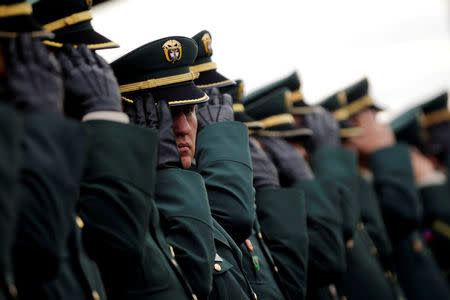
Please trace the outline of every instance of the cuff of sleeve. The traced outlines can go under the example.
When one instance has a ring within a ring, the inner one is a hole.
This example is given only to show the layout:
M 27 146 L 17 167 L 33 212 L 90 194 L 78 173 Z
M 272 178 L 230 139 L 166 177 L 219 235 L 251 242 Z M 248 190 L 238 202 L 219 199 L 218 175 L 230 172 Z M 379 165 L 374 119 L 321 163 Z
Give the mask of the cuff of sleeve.
M 434 185 L 440 185 L 445 183 L 447 179 L 445 174 L 444 173 L 439 171 L 436 171 L 432 173 L 421 179 L 419 183 L 418 181 L 418 186 L 420 187 L 424 187 Z
M 112 111 L 97 111 L 95 112 L 90 112 L 83 116 L 82 121 L 83 122 L 85 122 L 95 120 L 101 120 L 112 121 L 122 123 L 129 123 L 129 119 L 128 115 L 122 112 Z

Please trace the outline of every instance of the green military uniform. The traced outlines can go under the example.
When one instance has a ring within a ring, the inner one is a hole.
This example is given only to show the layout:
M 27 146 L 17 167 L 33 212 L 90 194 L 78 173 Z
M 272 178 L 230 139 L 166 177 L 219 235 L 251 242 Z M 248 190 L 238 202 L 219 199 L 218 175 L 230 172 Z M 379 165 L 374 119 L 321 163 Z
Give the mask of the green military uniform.
M 131 125 L 99 120 L 87 122 L 85 126 L 92 144 L 87 163 L 88 168 L 83 179 L 81 193 L 80 215 L 84 221 L 85 225 L 83 236 L 90 255 L 99 265 L 109 299 L 146 299 L 150 297 L 157 299 L 192 299 L 192 293 L 185 281 L 176 261 L 173 256 L 162 232 L 160 217 L 154 201 L 154 189 L 156 181 L 156 165 L 158 138 L 156 131 Z
M 439 271 L 433 257 L 424 243 L 417 231 L 421 219 L 422 213 L 412 171 L 408 148 L 401 145 L 393 145 L 373 152 L 368 157 L 368 162 L 374 178 L 373 183 L 377 194 L 387 231 L 393 246 L 394 261 L 397 268 L 399 281 L 408 299 L 449 299 L 448 288 Z M 348 101 L 342 106 L 350 117 L 366 109 L 372 109 L 379 110 L 368 94 L 368 79 L 363 79 L 345 89 Z
M 253 292 L 245 275 L 242 264 L 242 254 L 237 245 L 241 244 L 250 236 L 254 218 L 254 192 L 252 188 L 252 171 L 250 157 L 248 149 L 248 130 L 246 126 L 237 122 L 222 122 L 209 125 L 201 130 L 197 136 L 197 148 L 196 155 L 198 172 L 203 176 L 214 221 L 214 236 L 217 255 L 214 264 L 213 290 L 209 299 L 254 299 Z
M 80 125 L 64 119 L 60 116 L 41 113 L 33 113 L 25 115 L 25 137 L 23 143 L 23 164 L 21 168 L 21 181 L 20 196 L 22 208 L 20 216 L 16 242 L 14 250 L 14 264 L 19 296 L 23 299 L 59 299 L 63 297 L 69 299 L 88 299 L 105 297 L 103 286 L 95 263 L 88 258 L 81 247 L 81 238 L 76 226 L 81 226 L 73 214 L 78 199 L 79 189 L 78 183 L 83 172 L 87 142 L 84 133 Z M 77 147 L 72 147 L 75 140 Z
M 246 274 L 259 299 L 304 299 L 306 292 L 306 276 L 308 241 L 306 226 L 306 214 L 303 193 L 297 189 L 275 188 L 256 188 L 256 199 L 257 217 L 254 221 L 252 235 L 240 247 L 244 257 L 243 263 Z M 225 93 L 229 93 L 233 98 L 234 118 L 246 124 L 250 131 L 261 130 L 262 124 L 255 121 L 248 115 L 240 102 L 243 91 L 243 83 L 240 79 L 235 86 L 220 89 Z
M 213 237 L 214 228 L 204 182 L 201 176 L 193 171 L 179 168 L 161 168 L 157 172 L 156 179 L 155 202 L 161 217 L 161 224 L 163 232 L 177 261 L 176 265 L 180 267 L 194 293 L 193 298 L 206 299 L 212 288 L 214 258 L 216 253 Z M 191 105 L 208 101 L 208 96 L 194 85 L 193 80 L 196 76 L 189 69 L 197 55 L 197 46 L 194 40 L 184 37 L 177 36 L 160 39 L 146 44 L 119 58 L 111 64 L 118 79 L 125 106 L 130 106 L 137 98 L 147 96 L 150 92 L 155 102 L 166 101 L 170 106 Z
M 322 189 L 318 179 L 298 181 L 294 186 L 305 192 L 307 216 L 307 226 L 309 242 L 308 276 L 307 298 L 313 299 L 320 297 L 319 299 L 334 298 L 327 286 L 334 282 L 344 270 L 345 266 L 342 227 L 343 221 L 341 213 L 336 214 L 336 207 L 339 207 L 338 199 L 329 199 Z M 263 135 L 287 137 L 294 136 L 303 133 L 312 134 L 309 129 L 294 125 L 294 118 L 289 113 L 293 101 L 298 101 L 303 98 L 299 90 L 300 84 L 298 75 L 296 73 L 252 93 L 242 100 L 249 115 L 258 117 L 263 124 Z M 309 112 L 315 111 L 309 108 Z M 276 115 L 271 115 L 272 111 Z
M 419 183 L 418 183 L 420 198 L 423 209 L 423 218 L 422 225 L 424 236 L 442 270 L 448 275 L 448 270 L 450 270 L 450 261 L 447 256 L 450 245 L 450 237 L 448 228 L 450 223 L 450 208 L 449 189 L 447 177 L 443 172 L 437 170 Z M 427 156 L 436 157 L 441 156 L 434 147 L 430 147 L 426 140 L 426 129 L 430 127 L 447 122 L 449 117 L 447 106 L 447 94 L 444 93 L 426 103 L 413 108 L 399 116 L 390 123 L 396 136 L 399 141 L 416 147 Z

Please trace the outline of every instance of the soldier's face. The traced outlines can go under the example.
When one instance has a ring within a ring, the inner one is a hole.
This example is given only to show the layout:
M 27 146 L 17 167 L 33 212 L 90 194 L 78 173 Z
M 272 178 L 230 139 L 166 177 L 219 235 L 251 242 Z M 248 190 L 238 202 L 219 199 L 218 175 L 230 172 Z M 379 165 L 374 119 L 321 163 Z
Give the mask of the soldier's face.
M 175 107 L 171 109 L 172 113 L 173 125 L 174 132 L 177 146 L 180 154 L 182 166 L 185 169 L 189 169 L 192 163 L 195 153 L 195 148 L 197 128 L 197 120 L 195 112 L 195 105 L 185 106 Z

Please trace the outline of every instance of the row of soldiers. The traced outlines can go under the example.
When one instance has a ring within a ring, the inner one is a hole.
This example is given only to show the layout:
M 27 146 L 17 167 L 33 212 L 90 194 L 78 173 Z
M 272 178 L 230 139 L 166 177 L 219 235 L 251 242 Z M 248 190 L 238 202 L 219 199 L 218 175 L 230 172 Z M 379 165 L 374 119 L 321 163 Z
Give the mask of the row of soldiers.
M 294 299 L 348 300 L 357 299 L 450 299 L 448 283 L 450 236 L 450 208 L 447 171 L 450 160 L 450 118 L 446 93 L 406 112 L 389 125 L 379 122 L 375 115 L 380 109 L 371 98 L 366 77 L 327 97 L 318 105 L 306 104 L 297 71 L 244 96 L 243 80 L 231 80 L 219 73 L 212 59 L 211 34 L 204 30 L 192 37 L 172 36 L 150 42 L 107 64 L 95 51 L 119 46 L 92 29 L 91 0 L 40 0 L 31 5 L 23 0 L 0 0 L 0 140 L 0 194 L 0 299 Z

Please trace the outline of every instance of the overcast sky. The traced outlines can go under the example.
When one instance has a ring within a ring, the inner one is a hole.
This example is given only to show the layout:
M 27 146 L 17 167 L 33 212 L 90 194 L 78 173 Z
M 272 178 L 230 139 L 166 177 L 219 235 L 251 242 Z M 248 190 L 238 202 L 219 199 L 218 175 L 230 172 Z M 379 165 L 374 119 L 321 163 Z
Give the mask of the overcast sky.
M 212 36 L 214 53 L 213 60 L 217 63 L 219 72 L 233 79 L 244 79 L 246 94 L 295 70 L 299 72 L 306 101 L 311 104 L 365 76 L 369 78 L 373 97 L 379 105 L 384 106 L 393 115 L 450 87 L 450 45 L 448 0 L 321 0 L 309 1 L 305 0 L 249 1 L 240 0 L 218 1 L 195 1 L 179 0 L 163 1 L 141 0 L 113 0 L 94 7 L 93 12 L 95 29 L 120 44 L 121 48 L 99 52 L 110 62 L 141 45 L 157 39 L 173 35 L 181 35 L 191 37 L 203 29 L 209 30 Z

